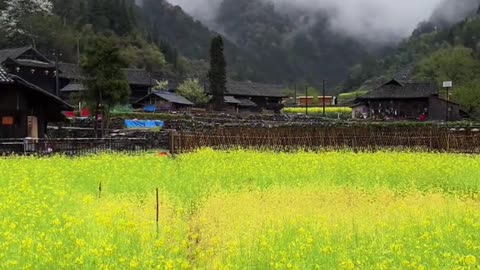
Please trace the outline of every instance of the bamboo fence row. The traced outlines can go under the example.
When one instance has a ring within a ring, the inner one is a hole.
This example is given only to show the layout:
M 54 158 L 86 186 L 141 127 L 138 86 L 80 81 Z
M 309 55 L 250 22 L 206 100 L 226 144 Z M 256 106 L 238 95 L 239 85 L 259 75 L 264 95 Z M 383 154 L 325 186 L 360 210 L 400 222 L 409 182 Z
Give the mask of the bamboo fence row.
M 237 148 L 266 150 L 283 151 L 309 150 L 313 151 L 322 150 L 337 150 L 350 149 L 354 151 L 403 150 L 415 150 L 441 152 L 452 152 L 476 154 L 480 153 L 480 134 L 477 130 L 465 129 L 454 130 L 438 127 L 427 128 L 385 127 L 381 128 L 357 127 L 330 127 L 314 128 L 283 127 L 279 128 L 224 128 L 201 132 L 170 132 L 170 152 L 175 153 L 184 153 L 207 147 L 220 150 L 225 150 Z

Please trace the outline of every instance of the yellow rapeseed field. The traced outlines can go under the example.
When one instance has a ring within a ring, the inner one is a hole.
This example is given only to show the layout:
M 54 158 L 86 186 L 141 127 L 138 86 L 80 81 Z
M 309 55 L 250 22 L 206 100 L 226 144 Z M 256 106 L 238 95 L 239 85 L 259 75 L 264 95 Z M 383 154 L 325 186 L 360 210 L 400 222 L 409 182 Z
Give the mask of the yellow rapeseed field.
M 209 149 L 170 158 L 149 154 L 138 156 L 110 154 L 77 158 L 58 157 L 48 158 L 18 157 L 0 158 L 0 269 L 480 269 L 480 156 L 395 152 L 366 153 L 340 152 L 308 153 L 282 153 L 243 151 L 217 152 Z M 156 224 L 156 188 L 160 189 L 159 224 Z
M 307 109 L 309 114 L 323 114 L 323 108 L 321 107 L 315 107 L 303 108 L 300 107 L 296 108 L 285 108 L 284 111 L 285 113 L 296 114 L 304 114 Z M 352 108 L 346 107 L 326 107 L 325 110 L 326 114 L 334 116 L 337 116 L 338 114 L 343 115 L 351 115 L 352 113 Z

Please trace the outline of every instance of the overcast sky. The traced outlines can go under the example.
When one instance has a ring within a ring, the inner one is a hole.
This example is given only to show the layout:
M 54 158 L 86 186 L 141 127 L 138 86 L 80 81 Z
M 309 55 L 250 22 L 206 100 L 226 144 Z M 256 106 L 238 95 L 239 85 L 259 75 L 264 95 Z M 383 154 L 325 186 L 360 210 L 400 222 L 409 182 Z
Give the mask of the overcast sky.
M 293 5 L 298 8 L 305 9 L 312 11 L 320 9 L 326 9 L 331 11 L 331 28 L 351 36 L 362 37 L 368 40 L 382 40 L 386 41 L 393 36 L 401 37 L 405 37 L 409 35 L 420 21 L 428 19 L 434 10 L 443 0 L 272 0 L 272 2 L 283 5 Z M 222 0 L 167 0 L 170 2 L 180 6 L 186 11 L 196 18 L 209 24 L 215 18 L 215 14 Z M 462 0 L 454 0 L 461 2 Z

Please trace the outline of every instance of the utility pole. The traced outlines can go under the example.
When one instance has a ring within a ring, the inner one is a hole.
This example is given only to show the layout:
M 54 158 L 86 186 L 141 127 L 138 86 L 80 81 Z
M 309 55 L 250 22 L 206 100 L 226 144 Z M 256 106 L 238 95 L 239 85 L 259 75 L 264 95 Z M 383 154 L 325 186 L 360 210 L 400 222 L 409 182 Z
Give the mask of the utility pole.
M 59 92 L 60 88 L 59 90 L 60 85 L 59 78 L 59 57 L 63 56 L 62 55 L 56 48 L 53 53 L 53 54 L 55 58 L 55 93 L 58 97 L 60 93 Z
M 450 96 L 449 91 L 450 93 L 449 88 L 448 86 L 446 89 L 447 93 L 446 104 L 447 104 L 446 109 L 447 107 L 446 114 L 446 122 L 448 128 L 449 116 L 450 112 L 449 101 L 449 94 Z
M 81 62 L 80 53 L 80 38 L 77 38 L 77 45 L 76 43 L 77 47 L 76 45 L 77 53 L 76 51 L 77 55 L 77 63 L 78 65 L 82 64 L 79 62 Z
M 323 115 L 325 118 L 326 114 L 326 82 L 327 81 L 323 80 Z
M 448 128 L 448 124 L 450 116 L 450 88 L 454 87 L 453 86 L 453 82 L 451 81 L 446 81 L 444 82 L 443 83 L 443 87 L 446 88 L 446 96 L 447 94 L 446 101 L 446 122 Z
M 295 83 L 294 88 L 294 100 L 296 107 L 298 105 L 297 102 L 297 86 Z
M 308 115 L 308 103 L 309 99 L 308 92 L 308 85 L 306 85 L 305 90 L 305 105 L 306 115 Z

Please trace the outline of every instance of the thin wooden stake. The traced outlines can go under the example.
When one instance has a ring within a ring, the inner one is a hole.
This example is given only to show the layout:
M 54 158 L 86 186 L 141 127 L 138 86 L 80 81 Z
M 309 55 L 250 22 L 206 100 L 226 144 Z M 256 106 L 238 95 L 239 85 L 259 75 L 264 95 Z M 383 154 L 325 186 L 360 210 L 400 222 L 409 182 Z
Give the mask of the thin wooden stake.
M 157 235 L 159 232 L 159 209 L 160 211 L 159 206 L 159 190 L 160 189 L 156 188 L 156 221 Z
M 102 188 L 102 184 L 100 181 L 98 189 L 98 198 L 101 198 Z

